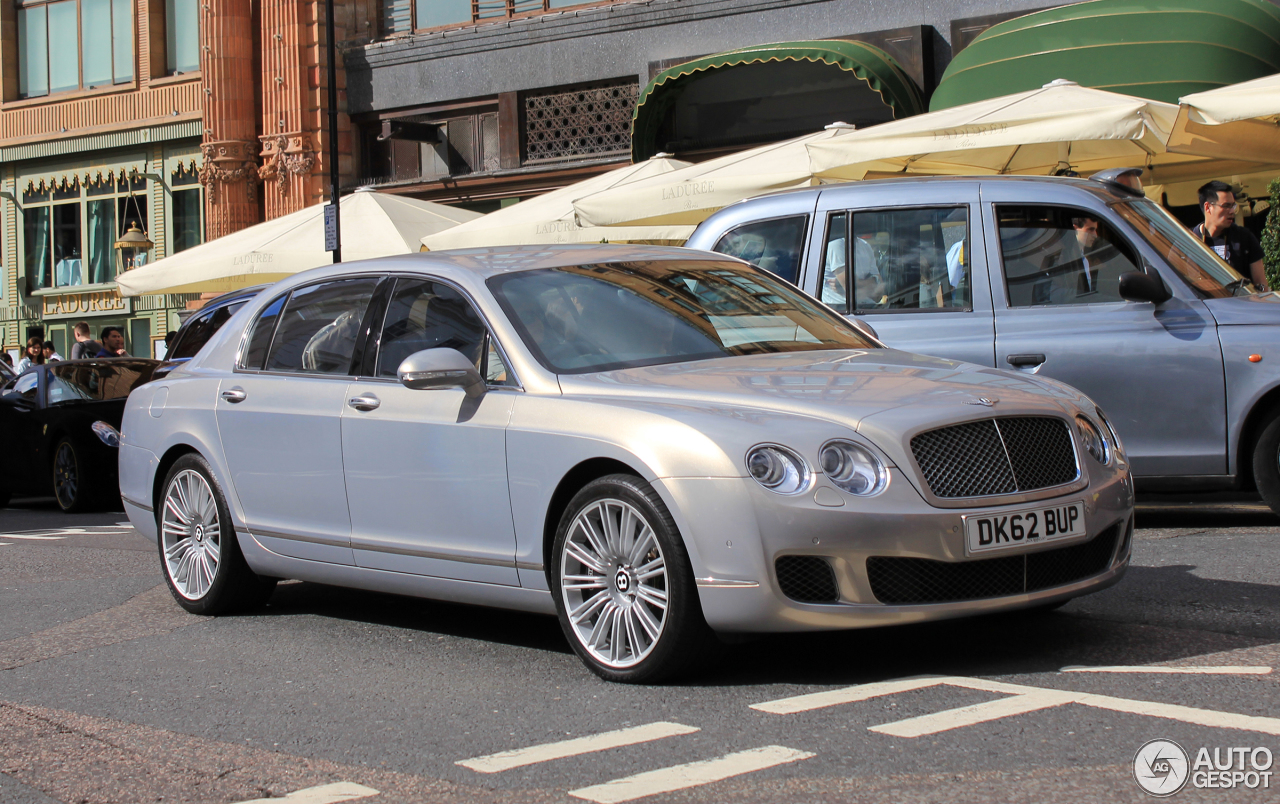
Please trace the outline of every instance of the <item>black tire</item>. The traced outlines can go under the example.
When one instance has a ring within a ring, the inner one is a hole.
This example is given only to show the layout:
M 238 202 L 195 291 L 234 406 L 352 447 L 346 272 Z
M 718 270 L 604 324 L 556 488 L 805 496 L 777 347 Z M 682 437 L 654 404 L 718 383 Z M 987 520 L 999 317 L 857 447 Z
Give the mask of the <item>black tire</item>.
M 1275 514 L 1280 514 L 1280 410 L 1271 413 L 1270 418 L 1264 427 L 1254 447 L 1252 458 L 1253 472 L 1256 485 L 1263 499 Z
M 56 502 L 64 513 L 78 513 L 92 510 L 97 505 L 98 495 L 90 485 L 84 469 L 83 456 L 73 440 L 63 435 L 55 444 L 52 460 L 53 489 Z
M 159 555 L 165 580 L 176 601 L 190 613 L 213 616 L 258 608 L 268 600 L 278 580 L 259 576 L 250 569 L 240 550 L 224 494 L 205 459 L 192 452 L 177 459 L 166 476 L 156 510 Z M 186 509 L 190 519 L 184 520 L 179 509 Z M 211 558 L 216 545 L 216 560 Z M 202 495 L 206 493 L 212 498 L 207 500 Z M 209 515 L 216 512 L 216 521 Z
M 645 481 L 632 475 L 614 474 L 590 482 L 573 497 L 565 511 L 557 528 L 548 575 L 563 632 L 576 653 L 591 670 L 605 680 L 626 683 L 654 683 L 676 677 L 700 666 L 719 644 L 704 619 L 688 556 L 677 527 L 661 499 Z M 590 547 L 590 536 L 578 519 L 604 527 L 603 517 L 617 515 L 615 526 L 639 520 L 633 531 L 629 548 L 595 550 Z M 583 578 L 581 585 L 563 591 L 562 576 Z M 576 624 L 570 617 L 570 607 L 584 612 Z M 665 610 L 653 602 L 665 594 Z M 588 552 L 583 554 L 580 539 L 588 540 Z M 587 644 L 597 632 L 601 635 L 593 647 Z M 584 557 L 598 564 L 594 569 L 582 561 Z M 593 651 L 610 653 L 609 660 L 596 655 Z M 652 575 L 660 560 L 662 575 Z M 573 551 L 566 550 L 571 540 L 575 545 Z

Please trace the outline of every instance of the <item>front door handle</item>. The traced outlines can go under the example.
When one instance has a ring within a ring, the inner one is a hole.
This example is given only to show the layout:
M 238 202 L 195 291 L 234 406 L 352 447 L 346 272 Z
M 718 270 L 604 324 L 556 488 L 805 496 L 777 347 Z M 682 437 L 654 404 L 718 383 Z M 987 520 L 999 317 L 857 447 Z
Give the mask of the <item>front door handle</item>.
M 244 401 L 247 395 L 243 389 L 237 387 L 229 389 L 222 390 L 220 394 L 222 399 L 230 403 L 238 403 Z
M 348 400 L 348 405 L 356 410 L 365 411 L 372 411 L 380 406 L 380 401 L 373 393 L 366 393 L 353 397 Z
M 1012 354 L 1007 356 L 1006 360 L 1011 366 L 1018 367 L 1026 367 L 1037 366 L 1044 363 L 1047 357 L 1043 354 Z

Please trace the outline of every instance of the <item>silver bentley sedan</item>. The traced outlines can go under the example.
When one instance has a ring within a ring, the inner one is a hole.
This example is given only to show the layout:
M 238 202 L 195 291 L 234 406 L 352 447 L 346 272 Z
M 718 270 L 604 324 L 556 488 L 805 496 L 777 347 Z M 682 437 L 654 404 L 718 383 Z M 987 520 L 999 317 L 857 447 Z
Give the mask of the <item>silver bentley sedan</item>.
M 1048 608 L 1118 582 L 1129 562 L 1133 498 L 1128 459 L 1102 411 L 1078 391 L 1052 380 L 892 350 L 809 296 L 757 267 L 709 252 L 638 246 L 474 249 L 337 265 L 286 279 L 246 304 L 193 359 L 129 396 L 120 441 L 120 488 L 131 522 L 157 542 L 163 573 L 178 603 L 193 613 L 214 614 L 260 605 L 281 577 L 557 615 L 570 644 L 590 669 L 609 680 L 649 683 L 684 671 L 720 633 L 842 629 L 916 622 L 1022 608 Z

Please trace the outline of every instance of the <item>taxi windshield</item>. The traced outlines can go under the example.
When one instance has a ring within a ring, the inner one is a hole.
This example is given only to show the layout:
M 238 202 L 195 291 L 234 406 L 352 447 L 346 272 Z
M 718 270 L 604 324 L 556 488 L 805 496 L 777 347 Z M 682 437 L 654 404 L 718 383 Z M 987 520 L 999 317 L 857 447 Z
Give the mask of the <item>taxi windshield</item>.
M 1163 207 L 1147 198 L 1116 202 L 1110 205 L 1157 253 L 1163 256 L 1171 267 L 1203 298 L 1219 298 L 1247 295 L 1257 292 L 1252 284 L 1198 239 Z
M 791 286 L 765 272 L 736 263 L 695 260 L 655 260 L 534 270 L 502 275 L 488 280 L 489 286 L 537 359 L 554 373 L 574 374 L 768 352 L 879 348 L 877 344 L 827 308 L 799 294 Z

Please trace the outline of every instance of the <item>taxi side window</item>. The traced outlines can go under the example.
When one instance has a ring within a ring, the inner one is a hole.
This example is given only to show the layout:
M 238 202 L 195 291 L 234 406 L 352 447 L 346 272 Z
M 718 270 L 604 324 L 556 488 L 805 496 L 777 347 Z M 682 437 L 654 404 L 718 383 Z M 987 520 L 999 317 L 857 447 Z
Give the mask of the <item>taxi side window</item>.
M 831 215 L 824 261 L 822 300 L 842 311 L 872 312 L 912 310 L 966 310 L 971 308 L 971 262 L 969 258 L 968 206 L 879 210 Z
M 720 238 L 712 250 L 745 261 L 765 270 L 794 285 L 798 280 L 808 216 L 800 215 L 744 224 L 732 229 Z
M 1042 205 L 997 205 L 996 213 L 1009 308 L 1123 302 L 1119 289 L 1119 277 L 1126 272 L 1140 270 L 1134 251 L 1112 228 L 1095 213 L 1073 208 Z

